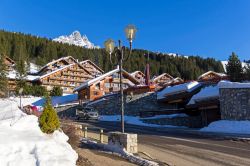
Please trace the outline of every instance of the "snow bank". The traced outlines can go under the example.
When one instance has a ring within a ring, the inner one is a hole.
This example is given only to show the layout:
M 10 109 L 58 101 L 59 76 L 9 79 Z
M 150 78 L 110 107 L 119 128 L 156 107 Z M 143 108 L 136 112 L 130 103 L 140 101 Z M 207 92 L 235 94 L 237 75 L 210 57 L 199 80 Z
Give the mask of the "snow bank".
M 42 133 L 38 125 L 38 117 L 31 115 L 27 115 L 21 112 L 18 108 L 16 101 L 8 99 L 2 100 L 1 98 L 0 103 L 1 108 L 0 112 L 4 112 L 13 116 L 12 117 L 0 119 L 0 156 L 1 166 L 9 165 L 28 166 L 36 166 L 34 165 L 45 166 L 49 165 L 58 166 L 72 166 L 76 164 L 77 157 L 78 157 L 76 153 L 67 142 L 68 138 L 63 132 L 56 131 L 51 135 L 49 135 Z M 14 111 L 16 115 L 13 115 Z
M 18 106 L 20 106 L 20 98 L 16 97 L 15 98 L 5 99 L 0 99 L 0 121 L 2 120 L 14 118 L 15 119 L 25 114 L 23 112 L 19 110 Z M 26 98 L 22 98 L 22 106 L 25 106 L 31 104 L 31 103 L 40 99 L 42 98 L 38 97 L 24 97 Z
M 164 125 L 160 125 L 154 124 L 144 123 L 139 117 L 129 116 L 124 116 L 124 122 L 128 124 L 138 125 L 139 126 L 156 127 L 174 127 L 172 128 L 176 127 L 180 128 L 180 126 Z M 105 121 L 116 122 L 120 122 L 120 117 L 121 119 L 120 115 L 101 115 L 99 118 L 100 121 Z M 183 128 L 185 128 L 184 125 Z
M 242 83 L 236 82 L 224 81 L 220 81 L 218 84 L 219 88 L 250 88 L 250 83 Z
M 169 119 L 173 118 L 177 118 L 188 117 L 188 115 L 183 113 L 179 113 L 181 114 L 177 114 L 163 115 L 157 115 L 152 117 L 142 118 L 143 119 L 148 119 L 146 120 L 151 119 L 156 119 L 167 118 L 171 118 Z
M 111 145 L 98 143 L 95 141 L 89 140 L 84 138 L 80 141 L 83 143 L 94 148 L 103 150 L 107 152 L 112 152 L 113 154 L 117 154 L 122 157 L 137 165 L 148 166 L 159 166 L 159 164 L 154 161 L 151 161 L 140 157 L 132 154 L 133 153 L 129 153 L 124 149 L 122 149 L 114 145 Z
M 250 121 L 234 121 L 224 120 L 221 120 L 213 122 L 207 127 L 202 128 L 200 131 L 209 132 L 214 132 L 227 133 L 244 134 L 250 134 Z
M 183 84 L 177 85 L 170 87 L 168 87 L 161 91 L 157 93 L 157 99 L 161 99 L 165 97 L 165 95 L 176 94 L 181 93 L 179 92 L 183 92 L 185 91 L 190 92 L 197 88 L 198 87 L 199 87 L 202 85 L 196 81 L 192 81 L 192 82 L 185 83 Z
M 69 94 L 71 95 L 60 96 L 56 96 L 51 98 L 52 101 L 52 105 L 55 106 L 62 105 L 74 102 L 77 102 L 78 104 L 78 98 L 77 94 Z M 43 98 L 41 99 L 36 101 L 31 104 L 37 106 L 42 106 L 44 105 L 46 100 Z
M 214 98 L 219 97 L 219 90 L 218 86 L 208 86 L 210 87 L 206 87 L 202 89 L 201 90 L 201 91 L 193 96 L 192 97 L 188 104 L 187 105 L 195 104 L 195 101 L 199 101 L 210 98 Z

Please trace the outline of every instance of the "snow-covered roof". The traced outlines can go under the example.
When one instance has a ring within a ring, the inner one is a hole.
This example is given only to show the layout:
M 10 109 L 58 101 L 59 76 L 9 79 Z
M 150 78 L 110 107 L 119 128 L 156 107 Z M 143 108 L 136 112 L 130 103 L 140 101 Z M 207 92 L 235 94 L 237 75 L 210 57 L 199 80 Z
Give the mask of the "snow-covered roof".
M 228 76 L 224 73 L 218 73 L 213 71 L 209 71 L 203 74 L 198 77 L 198 80 L 207 75 L 212 74 L 216 75 L 220 77 L 223 77 Z
M 117 68 L 104 74 L 100 76 L 88 81 L 84 83 L 78 87 L 77 87 L 73 90 L 76 91 L 80 90 L 85 87 L 87 87 L 97 82 L 102 80 L 106 77 L 113 75 L 115 73 L 119 72 L 119 68 Z M 122 68 L 122 72 L 128 76 L 129 76 L 129 78 L 134 82 L 132 83 L 140 84 L 136 79 L 123 69 Z
M 59 71 L 67 68 L 76 64 L 77 64 L 81 66 L 81 64 L 77 63 L 72 63 L 74 64 L 70 64 L 66 66 L 60 68 L 51 72 L 41 76 L 40 75 L 40 79 L 48 76 Z M 89 73 L 89 71 L 85 70 L 84 67 L 82 67 L 85 71 Z
M 187 105 L 195 104 L 196 101 L 201 101 L 206 99 L 215 98 L 219 97 L 219 89 L 218 85 L 214 86 L 209 86 L 202 89 L 201 90 L 201 91 L 193 96 L 192 97 L 188 104 Z
M 184 92 L 191 92 L 197 88 L 201 86 L 201 84 L 200 83 L 196 81 L 191 81 L 193 82 L 190 82 L 182 84 L 176 85 L 171 87 L 167 87 L 161 91 L 157 93 L 157 99 L 161 99 L 166 97 L 164 96 L 176 94 Z
M 154 82 L 162 77 L 166 75 L 172 79 L 173 79 L 173 77 L 167 73 L 164 73 L 160 75 L 154 78 L 153 77 L 153 82 Z
M 9 71 L 7 74 L 7 78 L 12 79 L 16 79 L 17 77 L 17 72 L 15 71 Z M 25 77 L 25 80 L 29 81 L 33 81 L 40 78 L 40 76 L 28 75 Z
M 133 76 L 134 76 L 138 73 L 141 73 L 144 77 L 145 75 L 143 72 L 139 71 L 135 71 L 129 74 Z
M 218 84 L 219 88 L 250 88 L 250 83 L 242 83 L 236 82 L 224 81 L 220 81 Z
M 90 60 L 85 60 L 78 63 L 82 64 L 90 62 L 88 63 L 90 63 L 103 73 L 104 71 L 98 66 L 93 62 Z
M 77 62 L 72 56 L 68 56 L 66 57 L 62 57 L 56 60 L 54 60 L 48 63 L 42 67 L 39 71 L 39 72 L 50 65 L 51 65 L 62 60 L 66 60 L 65 61 L 70 58 L 71 58 L 76 62 Z

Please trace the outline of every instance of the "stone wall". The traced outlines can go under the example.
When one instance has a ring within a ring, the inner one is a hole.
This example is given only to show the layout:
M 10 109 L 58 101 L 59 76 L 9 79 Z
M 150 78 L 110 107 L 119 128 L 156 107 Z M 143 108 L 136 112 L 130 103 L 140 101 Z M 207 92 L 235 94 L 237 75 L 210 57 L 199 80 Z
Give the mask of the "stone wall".
M 141 119 L 143 122 L 152 124 L 165 125 L 182 126 L 193 128 L 198 128 L 202 127 L 202 123 L 201 116 L 190 116 L 186 117 L 182 117 L 168 118 L 151 119 Z
M 156 95 L 155 93 L 145 93 L 143 94 L 136 95 L 130 96 L 124 96 L 124 100 L 125 112 L 124 110 L 125 115 L 127 115 L 138 116 L 141 111 L 158 111 L 166 109 L 166 105 L 157 102 Z M 94 103 L 87 105 L 92 107 L 98 111 L 100 115 L 113 115 L 120 114 L 120 96 L 121 95 L 117 94 L 116 95 L 112 95 L 108 97 L 105 97 L 105 99 L 101 99 L 98 101 L 92 102 Z M 170 108 L 171 106 L 167 107 Z
M 250 88 L 221 88 L 220 91 L 220 105 L 221 115 L 221 119 L 226 120 L 250 120 Z

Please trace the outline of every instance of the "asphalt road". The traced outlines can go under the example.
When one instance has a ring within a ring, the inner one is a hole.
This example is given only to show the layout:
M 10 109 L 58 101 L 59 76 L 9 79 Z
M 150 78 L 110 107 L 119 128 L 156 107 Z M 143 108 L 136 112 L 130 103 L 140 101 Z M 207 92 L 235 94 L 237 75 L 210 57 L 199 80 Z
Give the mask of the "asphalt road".
M 140 126 L 126 124 L 125 127 L 126 132 L 133 133 L 137 133 L 138 135 L 139 151 L 144 152 L 157 161 L 171 165 L 186 166 L 207 165 L 211 166 L 215 165 L 236 166 L 234 165 L 250 166 L 250 142 L 236 141 L 230 139 L 226 139 L 212 135 L 203 135 L 188 129 L 174 128 L 162 129 L 164 128 L 155 128 Z M 120 124 L 115 122 L 87 121 L 89 122 L 79 122 L 87 126 L 88 126 L 89 130 L 96 131 L 100 129 L 104 129 L 104 132 L 115 131 L 120 130 Z

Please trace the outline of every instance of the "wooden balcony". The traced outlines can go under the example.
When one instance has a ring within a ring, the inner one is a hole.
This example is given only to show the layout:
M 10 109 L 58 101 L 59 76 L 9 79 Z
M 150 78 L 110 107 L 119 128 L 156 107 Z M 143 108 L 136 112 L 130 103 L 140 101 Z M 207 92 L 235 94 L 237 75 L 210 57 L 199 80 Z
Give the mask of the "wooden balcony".
M 71 85 L 67 83 L 67 84 L 55 82 L 49 82 L 45 81 L 41 84 L 48 85 L 57 86 L 70 87 L 75 87 L 75 85 Z
M 82 83 L 88 81 L 86 80 L 79 80 L 70 78 L 56 77 L 50 77 L 51 80 L 66 81 L 73 82 L 78 82 Z
M 76 77 L 89 78 L 94 78 L 92 76 L 88 75 L 77 74 L 65 72 L 63 72 L 63 75 L 72 76 Z

